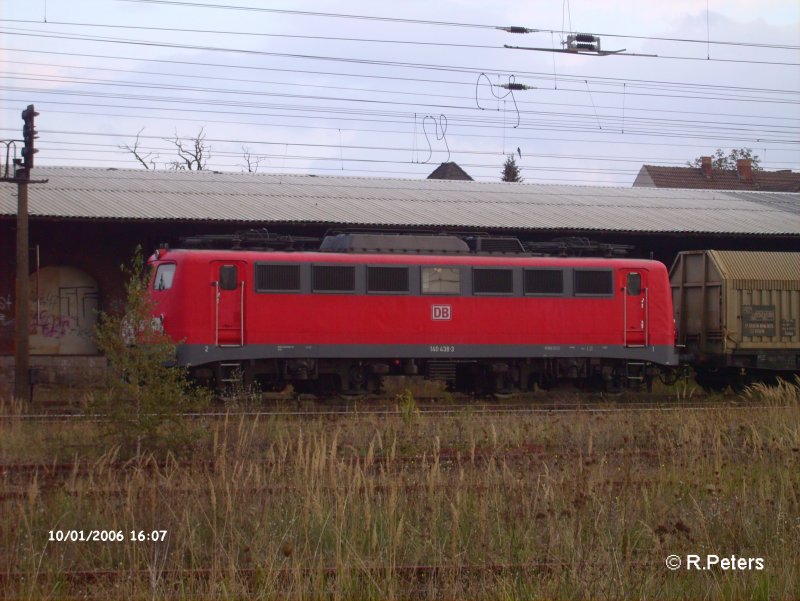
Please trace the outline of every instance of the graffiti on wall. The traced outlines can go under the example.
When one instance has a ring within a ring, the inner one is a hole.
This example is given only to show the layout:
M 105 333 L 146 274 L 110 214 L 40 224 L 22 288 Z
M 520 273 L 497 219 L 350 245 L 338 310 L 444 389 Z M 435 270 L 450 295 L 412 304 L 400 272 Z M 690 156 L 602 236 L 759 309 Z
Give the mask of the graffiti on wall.
M 94 324 L 94 314 L 97 309 L 97 300 L 98 296 L 96 287 L 86 286 L 73 286 L 71 287 L 59 287 L 57 292 L 38 299 L 37 313 L 31 321 L 33 328 L 33 332 L 47 338 L 63 338 L 73 333 L 80 336 L 84 336 L 89 333 L 87 327 L 89 323 Z
M 97 350 L 93 337 L 98 305 L 98 287 L 92 277 L 77 269 L 69 267 L 46 267 L 31 276 L 30 327 L 31 354 L 95 354 Z
M 0 294 L 0 327 L 4 327 L 13 320 L 14 314 L 13 301 L 10 293 L 5 295 Z
M 36 355 L 92 355 L 98 352 L 93 338 L 99 304 L 98 286 L 93 278 L 79 269 L 61 266 L 62 267 L 44 267 L 30 276 L 29 322 L 28 326 L 30 353 Z M 10 291 L 0 291 L 0 354 L 14 354 L 15 309 L 16 300 Z

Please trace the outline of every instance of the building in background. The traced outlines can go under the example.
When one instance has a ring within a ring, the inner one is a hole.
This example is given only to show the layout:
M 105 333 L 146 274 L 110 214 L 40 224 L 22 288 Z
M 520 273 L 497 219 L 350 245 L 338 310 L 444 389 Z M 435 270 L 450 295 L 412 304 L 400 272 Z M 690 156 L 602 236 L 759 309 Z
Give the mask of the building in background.
M 456 163 L 454 162 L 442 162 L 426 179 L 453 180 L 473 181 L 473 178 Z
M 800 248 L 800 194 L 743 190 L 677 190 L 646 188 L 518 184 L 432 179 L 421 180 L 201 171 L 160 171 L 59 167 L 37 168 L 36 177 L 49 181 L 30 187 L 30 299 L 31 365 L 39 368 L 40 383 L 79 383 L 81 379 L 97 380 L 103 364 L 91 339 L 97 310 L 107 311 L 122 303 L 125 281 L 120 266 L 129 264 L 137 246 L 141 246 L 146 257 L 162 243 L 179 246 L 182 238 L 202 234 L 226 234 L 261 227 L 274 233 L 321 238 L 329 229 L 483 233 L 541 243 L 568 236 L 635 247 L 634 256 L 651 257 L 670 265 L 679 251 L 703 249 L 734 250 L 783 250 Z M 16 184 L 0 184 L 0 388 L 12 382 L 14 347 Z
M 736 169 L 718 169 L 712 167 L 712 157 L 701 157 L 701 167 L 683 167 L 643 165 L 640 170 L 633 184 L 634 187 L 676 188 L 693 189 L 786 192 L 800 192 L 800 173 L 789 170 L 774 171 L 754 170 L 750 159 L 738 159 Z

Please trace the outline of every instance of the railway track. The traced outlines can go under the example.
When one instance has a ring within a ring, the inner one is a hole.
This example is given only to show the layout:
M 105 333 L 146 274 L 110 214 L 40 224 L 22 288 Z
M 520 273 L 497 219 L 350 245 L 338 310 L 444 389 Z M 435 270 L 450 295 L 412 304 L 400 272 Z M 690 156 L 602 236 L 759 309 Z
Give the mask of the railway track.
M 426 466 L 436 465 L 451 472 L 463 467 L 488 465 L 492 462 L 521 467 L 546 462 L 569 460 L 579 460 L 583 466 L 588 467 L 602 462 L 615 463 L 633 460 L 638 463 L 655 464 L 664 460 L 664 451 L 626 446 L 594 450 L 572 445 L 549 445 L 524 443 L 516 446 L 506 447 L 443 448 L 435 452 L 427 452 L 404 455 L 380 455 L 368 456 L 357 452 L 349 453 L 342 447 L 335 460 L 358 465 L 365 473 L 387 469 L 400 471 Z M 58 490 L 62 494 L 85 496 L 115 496 L 129 492 L 122 483 L 105 486 L 95 485 L 89 488 L 70 484 L 97 472 L 120 475 L 138 473 L 155 474 L 176 470 L 205 474 L 213 474 L 228 469 L 229 461 L 225 458 L 170 461 L 120 461 L 100 462 L 83 460 L 71 462 L 32 462 L 0 464 L 0 502 L 28 496 L 31 482 L 35 482 L 38 491 Z M 245 488 L 253 494 L 282 495 L 301 490 L 295 485 L 270 485 Z M 368 488 L 373 492 L 388 489 L 411 491 L 428 489 L 427 483 L 407 482 L 398 485 L 370 484 Z M 619 488 L 632 485 L 642 486 L 650 484 L 651 480 L 626 477 L 608 479 L 601 484 Z M 267 471 L 283 464 L 281 459 L 250 459 L 247 464 Z M 190 488 L 184 490 L 170 488 L 171 493 L 194 494 L 197 490 Z M 483 484 L 458 483 L 459 487 L 483 489 Z M 742 448 L 737 452 L 747 456 L 752 453 L 752 449 Z M 444 482 L 439 485 L 445 487 L 457 484 Z M 333 491 L 337 486 L 329 486 L 322 489 Z
M 237 418 L 265 419 L 280 417 L 311 418 L 360 417 L 395 417 L 410 414 L 447 417 L 459 417 L 495 414 L 519 415 L 582 412 L 602 414 L 607 413 L 717 410 L 723 408 L 760 409 L 765 407 L 734 397 L 721 401 L 701 397 L 691 400 L 676 400 L 675 395 L 651 395 L 644 399 L 638 400 L 591 399 L 587 400 L 550 400 L 542 401 L 445 403 L 421 402 L 405 406 L 397 402 L 379 402 L 369 401 L 344 404 L 330 404 L 313 401 L 296 401 L 266 404 L 258 407 L 212 408 L 208 411 L 179 414 L 183 418 L 199 420 L 215 420 Z M 107 419 L 101 414 L 93 414 L 78 410 L 65 410 L 61 408 L 43 409 L 37 411 L 0 413 L 0 424 L 13 420 L 33 422 L 67 422 L 80 420 L 101 421 Z

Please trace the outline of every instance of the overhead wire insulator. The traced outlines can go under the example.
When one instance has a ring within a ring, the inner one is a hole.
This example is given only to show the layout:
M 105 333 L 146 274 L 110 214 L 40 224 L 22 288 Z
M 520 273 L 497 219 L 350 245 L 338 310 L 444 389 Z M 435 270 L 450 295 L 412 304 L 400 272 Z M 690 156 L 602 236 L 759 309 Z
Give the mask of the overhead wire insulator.
M 567 41 L 566 46 L 568 50 L 576 51 L 601 52 L 600 37 L 595 35 L 578 33 L 579 34 L 572 34 L 567 36 Z
M 537 89 L 533 86 L 529 86 L 524 84 L 516 83 L 508 83 L 506 84 L 499 84 L 498 87 L 513 91 L 520 91 L 524 90 Z
M 505 31 L 510 33 L 521 34 L 534 33 L 540 30 L 525 28 L 527 27 L 515 26 L 509 26 L 507 27 L 498 27 L 497 29 Z

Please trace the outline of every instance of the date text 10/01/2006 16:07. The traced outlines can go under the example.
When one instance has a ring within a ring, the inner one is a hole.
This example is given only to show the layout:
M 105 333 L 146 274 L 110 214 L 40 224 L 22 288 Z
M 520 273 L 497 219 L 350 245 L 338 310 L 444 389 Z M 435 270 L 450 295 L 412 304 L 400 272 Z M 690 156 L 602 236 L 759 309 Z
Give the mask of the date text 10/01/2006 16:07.
M 48 540 L 52 542 L 162 542 L 167 539 L 167 530 L 155 530 L 151 531 L 137 530 L 132 530 L 127 534 L 121 530 L 92 530 L 88 531 L 80 530 L 50 530 Z

